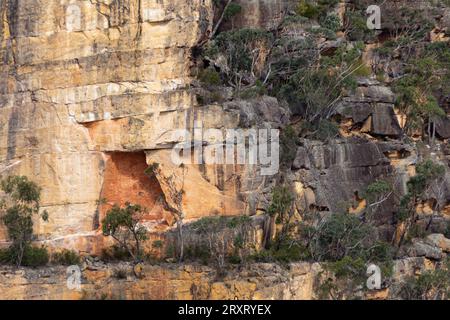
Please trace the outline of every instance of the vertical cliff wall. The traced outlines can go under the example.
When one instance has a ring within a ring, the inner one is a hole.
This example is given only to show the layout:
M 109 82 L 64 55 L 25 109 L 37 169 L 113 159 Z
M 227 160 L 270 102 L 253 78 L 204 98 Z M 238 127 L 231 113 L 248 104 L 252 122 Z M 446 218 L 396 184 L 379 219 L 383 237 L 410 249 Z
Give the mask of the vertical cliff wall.
M 126 199 L 147 205 L 161 193 L 160 186 L 142 173 L 146 165 L 145 151 L 165 148 L 170 139 L 169 130 L 189 127 L 195 117 L 202 117 L 195 109 L 195 97 L 189 90 L 191 50 L 211 27 L 212 4 L 210 0 L 168 1 L 146 0 L 50 0 L 46 2 L 5 0 L 0 3 L 0 56 L 2 60 L 0 73 L 0 175 L 17 174 L 26 175 L 43 187 L 42 208 L 49 211 L 49 223 L 36 221 L 35 228 L 39 240 L 89 251 L 98 250 L 98 225 L 105 208 L 98 208 L 98 200 L 104 196 L 120 203 Z M 161 220 L 162 208 L 157 215 L 150 215 L 148 219 Z M 140 151 L 138 157 L 126 153 Z M 5 240 L 5 233 L 0 231 L 0 240 Z

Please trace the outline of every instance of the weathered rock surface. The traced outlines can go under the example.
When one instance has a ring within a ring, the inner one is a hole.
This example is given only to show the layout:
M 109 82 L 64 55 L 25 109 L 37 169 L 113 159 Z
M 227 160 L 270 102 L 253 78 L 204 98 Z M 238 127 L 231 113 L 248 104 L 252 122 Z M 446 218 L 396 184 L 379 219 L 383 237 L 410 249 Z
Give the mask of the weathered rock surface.
M 353 121 L 353 125 L 359 125 L 363 127 L 362 130 L 373 135 L 397 137 L 401 135 L 401 129 L 394 111 L 394 102 L 395 98 L 393 93 L 390 88 L 379 85 L 377 81 L 373 81 L 362 78 L 359 83 L 360 85 L 357 89 L 354 95 L 344 98 L 337 109 L 337 113 L 345 118 L 349 118 Z
M 405 158 L 406 162 L 409 155 L 409 147 L 401 143 L 383 142 L 373 141 L 357 137 L 335 140 L 331 143 L 326 144 L 316 141 L 303 140 L 303 146 L 299 147 L 293 165 L 295 172 L 295 181 L 298 186 L 299 206 L 304 209 L 319 209 L 319 211 L 341 212 L 348 209 L 345 205 L 359 199 L 367 188 L 368 184 L 379 179 L 391 180 L 403 191 L 407 178 L 407 173 L 402 181 L 396 181 L 395 177 L 401 173 L 402 166 L 395 167 L 390 159 L 390 155 L 398 153 L 400 158 Z M 378 217 L 380 222 L 385 222 L 392 218 L 392 211 L 388 211 L 394 203 L 389 200 L 384 203 L 383 217 Z M 413 161 L 412 157 L 409 161 Z
M 295 9 L 298 3 L 294 0 L 238 0 L 237 3 L 242 6 L 241 14 L 235 17 L 232 22 L 235 27 L 242 27 L 265 28 L 269 30 L 276 29 L 282 21 L 283 18 L 288 11 Z
M 232 270 L 224 278 L 217 280 L 215 270 L 209 267 L 190 265 L 181 266 L 173 265 L 150 266 L 146 264 L 142 271 L 143 279 L 138 279 L 133 276 L 130 265 L 105 266 L 94 269 L 85 269 L 82 273 L 81 287 L 79 291 L 68 288 L 66 268 L 62 267 L 55 267 L 44 269 L 20 269 L 16 271 L 5 269 L 0 270 L 0 299 L 46 299 L 50 300 L 63 299 L 71 300 L 86 299 L 103 299 L 188 300 L 201 300 L 210 299 L 214 300 L 253 299 L 257 300 L 284 299 L 299 300 L 315 298 L 314 287 L 316 278 L 321 270 L 319 264 L 298 263 L 291 265 L 290 271 L 273 264 L 257 264 L 242 270 Z M 117 279 L 117 270 L 123 270 L 125 279 Z
M 89 252 L 99 252 L 104 244 L 99 225 L 105 213 L 114 203 L 123 204 L 127 201 L 144 205 L 151 211 L 145 223 L 152 230 L 159 231 L 170 227 L 174 220 L 159 201 L 165 191 L 163 177 L 168 177 L 175 169 L 169 161 L 170 150 L 174 144 L 173 131 L 177 129 L 191 130 L 196 126 L 207 128 L 237 128 L 240 122 L 260 122 L 266 116 L 267 127 L 281 121 L 276 99 L 268 98 L 258 106 L 248 105 L 244 112 L 220 105 L 198 106 L 194 93 L 188 87 L 191 82 L 190 67 L 191 49 L 212 29 L 212 1 L 151 1 L 53 1 L 46 2 L 2 0 L 0 32 L 2 65 L 0 69 L 0 173 L 26 175 L 43 187 L 42 208 L 49 211 L 49 222 L 35 221 L 37 239 L 48 246 L 63 246 Z M 210 166 L 190 165 L 187 169 L 183 207 L 186 220 L 212 214 L 240 214 L 250 211 L 241 197 L 241 191 L 251 197 L 259 185 L 248 181 L 257 168 L 219 165 Z M 160 180 L 144 176 L 145 167 L 156 161 L 164 164 Z M 0 241 L 5 240 L 5 232 L 0 228 Z M 98 205 L 98 199 L 107 199 L 107 204 Z
M 237 299 L 256 300 L 310 300 L 319 298 L 320 285 L 324 278 L 324 270 L 320 264 L 305 262 L 292 263 L 287 267 L 269 263 L 259 263 L 240 268 L 230 268 L 224 277 L 217 278 L 216 270 L 207 266 L 166 264 L 156 266 L 142 265 L 141 278 L 134 277 L 132 265 L 127 263 L 107 264 L 94 261 L 82 268 L 80 288 L 69 288 L 67 284 L 68 275 L 66 267 L 50 267 L 43 269 L 20 268 L 15 270 L 4 267 L 0 269 L 0 300 L 19 299 L 69 300 L 88 299 L 119 299 L 172 300 L 233 300 Z M 363 298 L 370 299 L 395 299 L 399 287 L 406 277 L 416 275 L 435 268 L 434 262 L 423 257 L 413 257 L 394 261 L 392 284 L 379 290 L 369 290 L 364 293 Z

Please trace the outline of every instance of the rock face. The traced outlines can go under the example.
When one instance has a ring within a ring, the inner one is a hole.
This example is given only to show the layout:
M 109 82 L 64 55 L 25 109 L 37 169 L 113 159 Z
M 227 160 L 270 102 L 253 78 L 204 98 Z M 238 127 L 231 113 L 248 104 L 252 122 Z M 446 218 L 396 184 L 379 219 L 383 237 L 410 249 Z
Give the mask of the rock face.
M 236 2 L 242 7 L 241 13 L 243 13 L 234 18 L 232 22 L 235 26 L 242 27 L 265 28 L 269 30 L 276 29 L 281 22 L 286 13 L 290 10 L 294 10 L 298 4 L 298 2 L 294 0 L 240 0 Z M 246 14 L 251 12 L 253 14 Z
M 215 270 L 209 267 L 188 265 L 184 266 L 167 265 L 157 266 L 143 266 L 143 279 L 137 279 L 131 275 L 130 268 L 121 266 L 111 266 L 98 270 L 83 270 L 82 275 L 81 287 L 79 291 L 68 288 L 66 268 L 58 267 L 42 270 L 23 269 L 14 271 L 10 270 L 0 270 L 0 300 L 6 300 L 11 299 L 44 300 L 114 299 L 163 300 L 219 300 L 248 299 L 260 300 L 283 299 L 302 300 L 315 298 L 314 283 L 321 269 L 318 264 L 298 263 L 291 266 L 290 271 L 273 264 L 257 264 L 240 271 L 235 270 L 221 280 L 217 280 Z M 125 279 L 118 279 L 116 275 L 118 269 L 125 270 Z
M 337 113 L 345 118 L 351 119 L 354 127 L 362 126 L 361 131 L 369 133 L 376 136 L 383 136 L 398 137 L 401 133 L 401 129 L 394 111 L 394 102 L 395 98 L 393 93 L 390 88 L 381 85 L 376 81 L 363 82 L 361 79 L 360 85 L 357 89 L 354 95 L 344 98 L 337 109 Z
M 14 270 L 10 268 L 0 268 L 0 300 L 76 300 L 83 299 L 186 300 L 308 300 L 320 298 L 321 285 L 328 277 L 325 269 L 318 263 L 299 262 L 289 264 L 289 268 L 269 263 L 258 263 L 228 270 L 226 275 L 218 279 L 216 270 L 208 266 L 165 264 L 155 266 L 143 265 L 140 278 L 135 277 L 129 264 L 102 265 L 98 267 L 88 267 L 81 271 L 80 288 L 67 285 L 70 274 L 65 267 L 51 267 L 43 269 L 22 268 Z M 398 299 L 398 290 L 406 278 L 436 268 L 433 261 L 423 257 L 412 257 L 394 261 L 391 287 L 365 291 L 360 297 L 367 299 Z
M 104 213 L 114 203 L 134 202 L 150 207 L 148 222 L 158 230 L 170 227 L 172 222 L 170 216 L 157 201 L 163 191 L 158 181 L 143 174 L 148 164 L 157 158 L 167 163 L 167 150 L 173 143 L 171 132 L 175 129 L 192 129 L 195 123 L 207 127 L 234 125 L 239 121 L 238 115 L 226 115 L 222 108 L 217 106 L 198 107 L 194 94 L 189 90 L 191 50 L 212 27 L 212 1 L 158 1 L 154 0 L 56 1 L 45 2 L 8 0 L 1 3 L 0 13 L 2 20 L 0 27 L 1 50 L 0 111 L 1 130 L 0 169 L 2 175 L 13 174 L 26 175 L 43 187 L 42 208 L 49 211 L 49 223 L 35 222 L 37 238 L 48 245 L 70 247 L 90 252 L 98 252 L 102 245 L 98 227 Z M 194 200 L 184 204 L 187 219 L 211 214 L 215 210 L 232 214 L 242 213 L 245 209 L 243 202 L 237 199 L 237 180 L 229 182 L 228 177 L 235 176 L 234 167 L 224 173 L 217 168 L 203 169 L 193 165 L 186 182 L 189 199 L 205 199 L 197 204 Z M 107 203 L 100 206 L 97 201 L 106 197 Z M 5 241 L 5 233 L 0 231 L 0 239 Z
M 364 206 L 361 199 L 367 185 L 378 179 L 392 181 L 400 190 L 404 190 L 408 175 L 397 181 L 395 177 L 402 176 L 402 166 L 394 165 L 390 157 L 394 154 L 410 163 L 412 162 L 414 157 L 407 159 L 410 154 L 409 147 L 400 143 L 371 141 L 360 137 L 350 137 L 350 138 L 335 140 L 330 143 L 324 143 L 316 141 L 303 140 L 303 146 L 299 147 L 293 165 L 295 184 L 300 187 L 297 191 L 299 196 L 299 207 L 303 210 L 315 210 L 331 212 L 342 212 L 348 209 L 344 206 L 349 203 L 355 203 L 350 210 L 357 213 L 359 205 Z M 380 222 L 388 222 L 392 217 L 392 209 L 394 202 L 386 201 L 383 205 L 383 216 L 376 218 Z

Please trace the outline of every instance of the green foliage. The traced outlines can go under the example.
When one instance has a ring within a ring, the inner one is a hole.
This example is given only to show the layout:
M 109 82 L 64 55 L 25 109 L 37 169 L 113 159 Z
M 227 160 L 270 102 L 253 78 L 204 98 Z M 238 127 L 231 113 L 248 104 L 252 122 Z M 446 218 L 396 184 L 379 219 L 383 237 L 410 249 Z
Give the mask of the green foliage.
M 159 249 L 163 248 L 164 244 L 165 243 L 161 240 L 155 240 L 154 242 L 153 240 L 152 247 L 155 248 Z
M 297 7 L 296 12 L 300 15 L 312 19 L 316 19 L 320 17 L 325 15 L 329 10 L 339 2 L 338 0 L 320 0 L 316 1 L 306 0 L 300 0 Z
M 337 103 L 345 92 L 356 88 L 356 82 L 353 74 L 357 69 L 361 67 L 358 62 L 362 52 L 362 44 L 358 43 L 352 46 L 341 46 L 329 56 L 320 56 L 319 52 L 314 51 L 314 49 L 304 52 L 302 57 L 294 56 L 295 69 L 289 60 L 281 64 L 283 59 L 276 63 L 276 70 L 272 79 L 274 87 L 274 92 L 280 100 L 285 100 L 289 105 L 293 113 L 299 115 L 303 116 L 306 121 L 317 128 L 321 119 L 329 119 L 332 115 Z M 303 46 L 307 46 L 307 42 L 312 42 L 311 47 L 316 40 L 311 39 L 303 41 Z M 278 80 L 276 76 L 282 76 Z M 288 72 L 289 76 L 284 75 Z
M 23 262 L 26 250 L 29 254 L 33 253 L 30 248 L 30 244 L 32 239 L 33 227 L 33 215 L 38 214 L 39 210 L 40 194 L 41 190 L 39 186 L 24 176 L 10 176 L 1 181 L 1 188 L 7 197 L 0 202 L 0 209 L 3 213 L 2 220 L 6 227 L 8 232 L 8 236 L 12 243 L 10 247 L 10 251 L 12 262 L 20 266 Z M 41 217 L 46 221 L 49 217 L 45 210 Z
M 376 181 L 372 183 L 368 186 L 366 191 L 365 193 L 365 197 L 369 198 L 370 200 L 374 199 L 379 195 L 381 195 L 389 192 L 392 191 L 392 186 L 387 182 L 383 180 L 376 180 Z
M 371 68 L 362 62 L 362 60 L 361 58 L 358 62 L 358 66 L 355 70 L 354 74 L 353 75 L 357 77 L 367 77 L 371 76 L 372 72 Z
M 132 258 L 128 250 L 119 245 L 113 245 L 112 247 L 104 249 L 102 251 L 101 259 L 104 261 L 108 262 L 123 261 L 127 261 L 131 259 Z
M 201 82 L 205 85 L 210 86 L 217 86 L 221 84 L 220 74 L 212 68 L 208 68 L 200 71 L 198 77 Z
M 234 3 L 230 3 L 230 4 L 226 9 L 224 13 L 224 18 L 225 20 L 229 20 L 233 17 L 240 13 L 242 11 L 242 7 L 238 4 Z
M 392 260 L 392 251 L 390 246 L 386 243 L 379 241 L 375 227 L 370 224 L 363 221 L 357 216 L 349 214 L 333 214 L 326 219 L 309 225 L 302 225 L 300 231 L 301 241 L 308 249 L 312 258 L 317 261 L 329 261 L 334 262 L 342 260 L 345 256 L 355 259 L 361 258 L 367 263 L 372 262 L 377 263 Z
M 341 22 L 339 17 L 335 14 L 329 14 L 319 22 L 322 27 L 332 31 L 333 32 L 337 32 L 341 27 Z
M 142 217 L 142 216 L 147 210 L 139 205 L 133 205 L 129 203 L 126 203 L 125 208 L 121 208 L 117 205 L 107 212 L 106 216 L 102 222 L 103 234 L 106 236 L 110 236 L 120 244 L 123 248 L 127 250 L 136 261 L 140 259 L 142 255 L 141 242 L 147 240 L 147 229 L 139 223 Z M 130 242 L 134 242 L 134 245 L 131 245 Z
M 73 250 L 64 249 L 61 251 L 53 254 L 52 257 L 52 262 L 56 264 L 69 266 L 72 265 L 76 265 L 80 264 L 81 260 L 80 256 L 77 252 Z
M 35 247 L 28 244 L 24 249 L 22 258 L 20 266 L 32 267 L 36 267 L 45 266 L 49 261 L 49 255 L 47 249 L 44 247 Z M 4 249 L 0 249 L 0 264 L 17 264 L 17 253 L 14 247 Z
M 356 10 L 358 11 L 347 11 L 345 16 L 347 28 L 347 37 L 352 41 L 366 41 L 374 37 L 374 31 L 367 28 L 367 19 L 362 11 Z
M 28 180 L 27 176 L 8 176 L 6 179 L 1 181 L 1 189 L 7 194 L 11 196 L 12 200 L 21 203 L 31 204 L 35 205 L 39 203 L 41 189 L 33 182 Z
M 146 169 L 144 173 L 149 176 L 154 176 L 156 171 L 157 171 L 159 167 L 159 163 L 152 163 L 152 165 L 151 163 L 147 169 Z
M 421 199 L 427 189 L 433 182 L 442 177 L 445 173 L 445 167 L 442 165 L 434 163 L 432 160 L 427 160 L 420 163 L 416 166 L 416 175 L 410 179 L 407 183 L 407 187 L 408 191 L 406 195 L 401 199 L 400 204 L 400 208 L 399 213 L 397 216 L 400 221 L 404 221 L 411 217 L 414 214 L 416 205 Z
M 308 257 L 306 249 L 297 243 L 289 240 L 286 240 L 281 243 L 278 243 L 269 247 L 269 248 L 256 253 L 251 256 L 250 259 L 256 262 L 263 262 L 268 263 L 272 262 L 287 263 L 299 261 L 306 259 Z
M 29 245 L 25 247 L 25 248 L 22 261 L 21 264 L 23 266 L 34 267 L 45 266 L 49 261 L 49 255 L 47 249 L 44 247 L 34 247 Z
M 355 258 L 350 257 L 352 256 L 345 256 L 340 260 L 328 264 L 327 266 L 329 270 L 333 272 L 334 275 L 339 278 L 346 278 L 350 277 L 359 278 L 359 279 L 364 278 L 366 269 L 366 263 L 361 257 Z
M 446 300 L 450 298 L 450 270 L 449 268 L 450 264 L 448 258 L 446 264 L 435 270 L 429 270 L 425 271 L 418 276 L 409 276 L 405 281 L 400 290 L 400 296 L 406 300 Z
M 313 249 L 315 251 L 314 255 L 319 256 L 323 259 L 333 261 L 337 261 L 347 256 L 354 258 L 364 256 L 368 258 L 369 252 L 367 251 L 368 243 L 373 244 L 375 238 L 374 229 L 372 226 L 365 224 L 356 216 L 348 214 L 334 214 L 321 224 L 318 231 L 316 243 Z
M 315 18 L 319 16 L 320 12 L 320 11 L 317 5 L 315 5 L 311 2 L 306 0 L 301 0 L 297 8 L 297 13 L 302 16 L 309 18 Z
M 282 130 L 280 137 L 280 159 L 281 165 L 285 166 L 290 167 L 295 159 L 297 151 L 297 144 L 298 138 L 297 134 L 295 130 L 292 126 L 288 125 Z
M 11 263 L 12 259 L 11 252 L 8 248 L 0 248 L 0 265 L 5 264 L 7 264 Z
M 429 127 L 436 119 L 446 116 L 445 112 L 440 104 L 443 99 L 450 93 L 450 47 L 448 43 L 442 42 L 423 44 L 412 41 L 411 37 L 405 37 L 392 41 L 384 45 L 383 53 L 388 56 L 392 56 L 392 48 L 396 48 L 397 58 L 399 53 L 405 66 L 403 76 L 394 80 L 393 89 L 397 96 L 396 107 L 407 116 L 407 122 L 405 128 L 405 132 L 412 133 L 417 131 L 417 129 L 422 129 L 426 123 Z M 428 134 L 434 138 L 434 134 L 428 131 Z M 416 44 L 412 48 L 412 43 Z
M 291 210 L 294 199 L 292 192 L 288 187 L 284 186 L 276 186 L 272 191 L 272 200 L 269 206 L 267 211 L 270 216 L 273 216 L 277 214 L 281 216 L 286 216 L 289 212 Z
M 244 28 L 221 33 L 209 44 L 203 55 L 209 59 L 217 59 L 219 55 L 223 56 L 226 60 L 227 67 L 221 70 L 225 79 L 231 84 L 236 87 L 240 87 L 242 83 L 242 78 L 255 78 L 255 82 L 259 76 L 256 72 L 256 62 L 263 63 L 263 61 L 257 61 L 261 58 L 261 50 L 265 48 L 269 48 L 273 40 L 273 35 L 268 31 L 257 29 Z
M 311 137 L 318 140 L 325 141 L 335 138 L 339 136 L 339 129 L 338 125 L 334 122 L 325 119 L 321 119 L 318 123 L 317 129 L 314 131 Z
M 245 215 L 241 216 L 230 217 L 222 216 L 212 216 L 202 218 L 185 227 L 185 260 L 198 261 L 204 264 L 212 263 L 215 264 L 219 272 L 223 271 L 226 262 L 231 260 L 234 264 L 238 261 L 242 263 L 246 260 L 252 245 L 249 241 L 249 235 L 252 228 L 251 218 Z
M 267 90 L 264 85 L 260 80 L 257 80 L 254 86 L 250 88 L 245 89 L 241 91 L 240 96 L 243 99 L 251 99 L 262 96 L 266 94 L 267 94 Z

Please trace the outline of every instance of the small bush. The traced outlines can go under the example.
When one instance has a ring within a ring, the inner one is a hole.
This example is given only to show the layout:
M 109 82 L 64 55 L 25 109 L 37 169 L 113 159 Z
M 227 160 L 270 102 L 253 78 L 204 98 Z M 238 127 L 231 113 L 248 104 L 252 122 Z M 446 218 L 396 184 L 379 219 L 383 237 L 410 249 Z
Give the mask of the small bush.
M 315 1 L 307 0 L 300 0 L 296 12 L 300 15 L 312 19 L 316 19 L 326 15 L 329 10 L 339 2 L 339 0 L 319 0 Z
M 320 13 L 320 10 L 318 6 L 307 0 L 301 0 L 297 8 L 297 13 L 302 16 L 304 17 L 311 18 L 317 18 Z
M 102 250 L 102 260 L 105 261 L 128 261 L 132 258 L 130 254 L 127 250 L 123 248 L 118 245 L 113 245 L 112 247 L 105 249 Z
M 408 277 L 400 289 L 400 297 L 407 300 L 447 300 L 450 296 L 450 271 L 448 268 L 448 261 L 447 266 L 433 271 L 426 271 L 416 277 L 412 276 Z
M 80 263 L 80 257 L 78 253 L 72 250 L 69 250 L 65 249 L 60 252 L 55 253 L 52 257 L 52 262 L 56 264 L 69 266 L 72 265 L 76 265 Z
M 366 266 L 365 262 L 362 258 L 358 257 L 359 258 L 353 258 L 349 256 L 346 256 L 340 260 L 333 262 L 328 265 L 330 271 L 332 271 L 336 277 L 341 278 L 351 277 L 356 278 L 362 278 L 365 276 Z
M 270 249 L 263 250 L 251 256 L 250 259 L 256 262 L 272 262 L 287 263 L 299 261 L 304 260 L 308 258 L 307 250 L 299 244 L 286 240 L 281 243 L 277 243 L 269 248 Z
M 372 72 L 371 68 L 369 67 L 360 59 L 358 62 L 358 66 L 354 73 L 354 76 L 359 77 L 367 77 L 371 76 Z
M 127 273 L 126 269 L 122 268 L 120 268 L 115 270 L 113 276 L 117 279 L 126 279 L 127 277 Z
M 210 86 L 217 86 L 221 84 L 220 74 L 212 68 L 208 68 L 200 71 L 198 78 L 203 84 Z
M 339 128 L 337 124 L 331 121 L 323 119 L 319 123 L 317 129 L 312 136 L 313 139 L 317 139 L 321 141 L 327 141 L 327 140 L 335 138 L 339 136 Z
M 298 136 L 295 130 L 292 126 L 286 126 L 283 130 L 280 136 L 280 150 L 281 148 L 280 159 L 281 165 L 285 166 L 290 167 L 295 159 L 297 152 L 297 148 Z
M 44 247 L 39 247 L 27 246 L 24 251 L 24 254 L 21 265 L 31 267 L 37 267 L 46 265 L 49 261 L 49 255 L 47 249 Z
M 9 264 L 12 260 L 14 258 L 12 258 L 10 250 L 7 248 L 3 249 L 0 249 L 0 265 L 3 264 Z
M 160 249 L 164 246 L 164 242 L 161 240 L 155 240 L 154 242 L 153 240 L 152 246 L 153 248 Z
M 321 26 L 334 32 L 336 32 L 340 29 L 341 25 L 341 22 L 339 18 L 336 14 L 329 14 L 320 22 Z

